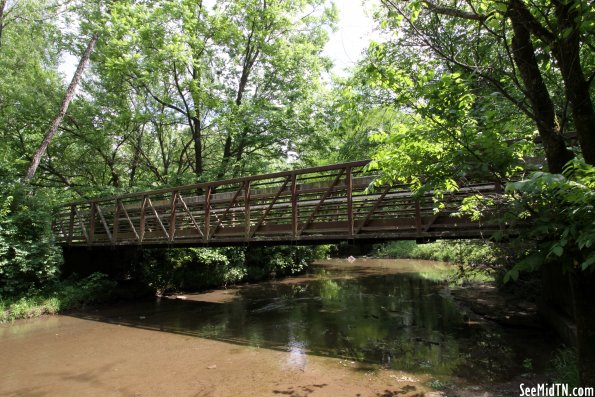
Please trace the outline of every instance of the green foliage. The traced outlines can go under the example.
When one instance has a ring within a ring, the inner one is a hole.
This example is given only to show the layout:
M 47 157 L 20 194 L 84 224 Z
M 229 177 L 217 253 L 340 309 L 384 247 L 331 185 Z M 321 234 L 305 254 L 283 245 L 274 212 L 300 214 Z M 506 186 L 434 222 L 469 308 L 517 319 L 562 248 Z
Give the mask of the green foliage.
M 551 363 L 553 372 L 552 383 L 568 384 L 570 389 L 580 386 L 577 355 L 576 349 L 568 348 L 558 350 L 554 358 Z
M 393 119 L 393 123 L 378 131 L 370 138 L 380 144 L 373 158 L 377 161 L 371 166 L 382 169 L 381 182 L 397 181 L 411 184 L 414 189 L 456 191 L 460 182 L 472 180 L 498 180 L 509 177 L 517 171 L 528 148 L 525 142 L 509 143 L 528 130 L 523 128 L 523 122 L 514 126 L 510 123 L 511 114 L 505 108 L 501 100 L 482 87 L 474 87 L 474 77 L 457 72 L 437 72 L 438 65 L 432 62 L 412 64 L 414 60 L 404 58 L 397 48 L 387 45 L 372 48 L 365 71 L 370 77 L 369 83 L 377 90 L 386 92 L 392 106 L 397 106 L 402 115 Z
M 112 291 L 116 286 L 116 282 L 109 279 L 107 275 L 100 273 L 94 273 L 89 276 L 81 280 L 67 280 L 59 282 L 54 288 L 54 295 L 59 301 L 58 310 L 65 310 L 80 307 L 89 304 L 99 303 L 109 299 Z
M 453 284 L 493 281 L 497 271 L 503 266 L 503 253 L 500 247 L 491 242 L 485 241 L 459 240 L 440 240 L 432 243 L 420 244 L 410 240 L 392 242 L 381 245 L 376 248 L 376 254 L 380 257 L 422 259 L 451 263 L 458 266 L 447 272 L 432 272 L 431 270 L 419 272 L 422 277 L 436 281 L 447 281 Z
M 27 295 L 19 298 L 0 299 L 0 322 L 11 321 L 22 318 L 26 318 L 37 317 L 44 314 L 54 314 L 62 311 L 81 307 L 90 304 L 102 302 L 110 298 L 111 292 L 116 284 L 114 281 L 109 280 L 105 274 L 95 273 L 84 279 L 80 280 L 67 280 L 55 283 L 45 287 L 41 290 L 29 291 Z
M 256 247 L 198 248 L 158 250 L 145 250 L 141 266 L 141 278 L 160 295 L 168 291 L 187 290 L 196 290 L 233 284 L 244 281 L 256 281 L 273 276 L 279 276 L 295 274 L 304 270 L 314 259 L 324 257 L 328 254 L 328 246 L 312 247 L 300 247 L 280 246 L 276 247 Z
M 275 276 L 284 276 L 296 274 L 304 271 L 313 260 L 323 258 L 328 255 L 329 246 L 312 247 L 306 246 L 278 246 L 276 247 L 250 247 L 246 252 L 246 263 L 248 270 L 248 279 L 257 280 L 270 275 L 274 273 Z
M 405 258 L 426 259 L 459 264 L 470 266 L 480 266 L 491 267 L 498 264 L 500 259 L 497 248 L 494 243 L 481 241 L 457 240 L 440 240 L 436 242 L 424 244 L 418 244 L 414 241 L 407 240 L 393 242 L 382 245 L 377 249 L 377 254 L 381 256 L 400 258 Z
M 62 260 L 61 251 L 54 243 L 53 235 L 50 228 L 51 220 L 51 212 L 46 197 L 31 195 L 29 190 L 17 182 L 12 182 L 13 170 L 8 168 L 0 168 L 0 296 L 13 296 L 41 286 L 57 277 Z
M 528 229 L 522 235 L 522 239 L 535 241 L 534 249 L 507 274 L 506 279 L 516 280 L 522 271 L 535 271 L 545 262 L 551 260 L 563 263 L 566 269 L 573 269 L 581 271 L 593 271 L 595 264 L 595 168 L 579 160 L 574 160 L 565 165 L 564 174 L 553 174 L 542 172 L 534 173 L 529 179 L 508 184 L 506 189 L 514 198 L 510 209 L 512 217 L 510 221 L 516 221 L 517 225 Z

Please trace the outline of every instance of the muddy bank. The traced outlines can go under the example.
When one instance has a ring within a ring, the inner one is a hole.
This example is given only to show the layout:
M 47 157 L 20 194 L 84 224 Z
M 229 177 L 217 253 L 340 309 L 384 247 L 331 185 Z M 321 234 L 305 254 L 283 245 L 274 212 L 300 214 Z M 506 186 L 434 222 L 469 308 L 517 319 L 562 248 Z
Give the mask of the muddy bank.
M 470 312 L 480 317 L 508 327 L 531 328 L 542 328 L 546 327 L 539 316 L 536 302 L 525 297 L 516 295 L 509 292 L 498 289 L 495 283 L 483 283 L 464 287 L 455 288 L 451 290 L 451 294 L 459 304 Z
M 387 390 L 395 393 L 406 390 L 417 393 L 429 390 L 422 385 L 423 377 L 410 378 L 406 373 L 357 365 L 343 360 L 305 355 L 296 350 L 278 351 L 263 348 L 239 346 L 231 343 L 98 322 L 63 316 L 56 316 L 42 319 L 22 321 L 9 328 L 4 326 L 0 331 L 1 343 L 4 360 L 0 361 L 0 372 L 4 375 L 0 386 L 0 394 L 7 396 L 255 396 L 291 395 L 296 396 L 367 396 L 386 395 Z

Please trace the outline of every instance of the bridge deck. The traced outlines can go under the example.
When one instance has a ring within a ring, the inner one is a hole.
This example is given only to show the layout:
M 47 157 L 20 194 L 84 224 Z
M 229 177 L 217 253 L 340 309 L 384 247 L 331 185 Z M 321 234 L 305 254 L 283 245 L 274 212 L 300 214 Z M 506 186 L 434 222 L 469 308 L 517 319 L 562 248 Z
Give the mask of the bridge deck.
M 445 199 L 445 207 L 436 213 L 432 192 L 420 197 L 414 197 L 406 185 L 380 186 L 370 190 L 375 174 L 364 170 L 369 160 L 349 163 L 190 185 L 67 204 L 56 214 L 53 229 L 59 243 L 74 246 L 132 245 L 155 246 L 200 246 L 287 243 L 316 243 L 349 240 L 378 240 L 434 238 L 471 238 L 491 235 L 498 227 L 467 218 L 450 216 L 464 198 L 474 194 L 491 195 L 499 194 L 495 184 L 477 184 L 465 186 Z

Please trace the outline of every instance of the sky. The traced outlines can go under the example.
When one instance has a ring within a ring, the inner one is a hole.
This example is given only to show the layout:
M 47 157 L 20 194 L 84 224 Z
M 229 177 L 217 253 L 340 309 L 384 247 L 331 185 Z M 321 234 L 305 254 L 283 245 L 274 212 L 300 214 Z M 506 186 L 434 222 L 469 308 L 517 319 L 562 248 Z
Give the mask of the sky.
M 378 33 L 374 32 L 374 22 L 371 16 L 371 8 L 379 2 L 376 0 L 333 0 L 339 11 L 339 20 L 337 30 L 331 33 L 330 39 L 325 48 L 324 54 L 330 57 L 334 63 L 334 67 L 333 72 L 340 75 L 346 75 L 346 68 L 353 67 L 358 60 L 362 58 L 362 53 L 368 46 L 371 40 L 378 38 Z

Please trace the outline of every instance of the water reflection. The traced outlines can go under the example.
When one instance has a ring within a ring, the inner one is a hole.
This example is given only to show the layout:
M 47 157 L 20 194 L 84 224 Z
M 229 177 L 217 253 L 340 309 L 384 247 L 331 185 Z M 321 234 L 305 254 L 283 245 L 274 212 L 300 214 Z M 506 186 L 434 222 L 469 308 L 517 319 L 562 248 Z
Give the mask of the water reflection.
M 205 302 L 200 295 L 190 296 L 185 300 L 162 300 L 129 304 L 77 315 L 89 319 L 214 339 L 240 344 L 289 352 L 283 365 L 300 370 L 306 367 L 308 354 L 336 357 L 360 363 L 371 363 L 405 371 L 429 373 L 436 378 L 457 377 L 475 381 L 491 381 L 505 379 L 511 374 L 521 372 L 522 361 L 540 349 L 531 350 L 519 334 L 507 335 L 500 329 L 479 327 L 470 322 L 444 291 L 444 286 L 421 277 L 416 273 L 366 267 L 339 267 L 326 265 L 315 268 L 312 275 L 298 279 L 239 287 L 233 291 L 233 299 L 225 298 L 218 304 L 211 294 Z M 526 335 L 527 340 L 536 340 L 530 335 Z
M 306 349 L 306 345 L 304 342 L 293 339 L 291 339 L 288 343 L 289 354 L 286 358 L 286 367 L 292 369 L 298 369 L 303 371 L 305 369 L 307 362 Z

